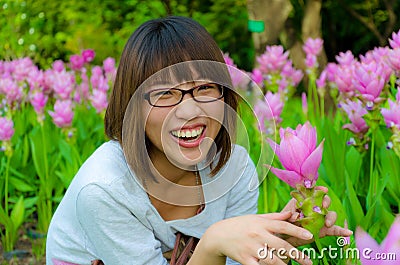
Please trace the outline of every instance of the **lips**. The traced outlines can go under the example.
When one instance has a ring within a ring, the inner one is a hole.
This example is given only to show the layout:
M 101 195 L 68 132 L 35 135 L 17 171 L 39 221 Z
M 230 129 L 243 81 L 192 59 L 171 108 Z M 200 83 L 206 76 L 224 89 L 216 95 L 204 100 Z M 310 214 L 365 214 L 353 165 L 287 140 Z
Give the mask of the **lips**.
M 183 147 L 190 148 L 199 146 L 201 142 L 205 135 L 206 127 L 205 125 L 196 125 L 192 126 L 186 126 L 176 130 L 172 130 L 170 133 L 174 139 L 174 140 L 178 142 L 179 145 Z

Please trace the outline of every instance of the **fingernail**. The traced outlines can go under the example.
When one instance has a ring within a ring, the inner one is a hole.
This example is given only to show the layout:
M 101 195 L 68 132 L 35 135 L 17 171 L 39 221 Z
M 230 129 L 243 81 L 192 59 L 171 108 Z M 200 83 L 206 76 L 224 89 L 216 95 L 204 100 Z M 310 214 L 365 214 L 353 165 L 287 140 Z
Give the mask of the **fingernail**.
M 303 233 L 303 237 L 306 239 L 311 239 L 313 236 L 313 234 L 308 231 L 304 231 Z
M 328 227 L 332 226 L 332 222 L 329 220 L 326 221 L 326 226 Z

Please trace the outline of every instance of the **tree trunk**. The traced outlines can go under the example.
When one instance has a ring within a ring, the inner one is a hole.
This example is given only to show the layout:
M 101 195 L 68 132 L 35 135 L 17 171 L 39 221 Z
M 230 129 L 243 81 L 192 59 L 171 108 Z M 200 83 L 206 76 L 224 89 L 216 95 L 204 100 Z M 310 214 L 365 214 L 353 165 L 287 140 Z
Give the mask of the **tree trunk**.
M 265 25 L 265 30 L 262 32 L 252 33 L 255 50 L 257 56 L 264 53 L 266 45 L 270 45 L 277 44 L 280 34 L 283 30 L 284 26 L 289 14 L 293 8 L 289 0 L 248 0 L 247 3 L 248 11 L 250 20 L 260 20 L 264 21 Z

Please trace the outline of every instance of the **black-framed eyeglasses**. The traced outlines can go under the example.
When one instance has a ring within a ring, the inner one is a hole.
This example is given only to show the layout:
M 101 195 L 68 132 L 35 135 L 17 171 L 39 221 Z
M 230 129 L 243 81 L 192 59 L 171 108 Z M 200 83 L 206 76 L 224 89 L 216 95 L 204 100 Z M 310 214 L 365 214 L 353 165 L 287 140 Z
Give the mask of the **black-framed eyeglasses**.
M 196 102 L 205 103 L 216 101 L 224 97 L 223 90 L 223 86 L 215 83 L 208 83 L 206 84 L 199 85 L 187 90 L 175 88 L 165 88 L 155 89 L 144 94 L 144 98 L 149 102 L 149 104 L 155 107 L 169 107 L 177 105 L 182 101 L 185 94 L 189 93 Z

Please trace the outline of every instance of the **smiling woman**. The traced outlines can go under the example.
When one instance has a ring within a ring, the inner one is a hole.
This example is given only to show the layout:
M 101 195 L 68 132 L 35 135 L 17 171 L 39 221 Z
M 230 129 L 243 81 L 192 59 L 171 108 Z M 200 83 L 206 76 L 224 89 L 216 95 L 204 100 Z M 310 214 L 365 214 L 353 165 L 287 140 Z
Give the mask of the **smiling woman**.
M 309 242 L 312 235 L 304 229 L 289 222 L 294 208 L 289 204 L 285 213 L 257 215 L 258 181 L 255 167 L 246 150 L 235 144 L 235 128 L 237 115 L 238 95 L 232 88 L 231 79 L 220 49 L 205 29 L 192 19 L 181 17 L 167 17 L 146 22 L 133 33 L 123 51 L 105 118 L 106 133 L 110 140 L 97 149 L 82 166 L 74 178 L 53 217 L 47 237 L 47 264 L 91 264 L 91 262 L 109 264 L 241 264 L 255 265 L 260 263 L 256 251 L 267 243 L 269 247 L 290 249 L 294 247 L 277 234 L 286 234 L 289 239 L 297 238 L 294 242 Z M 346 230 L 336 229 L 336 233 L 347 236 Z M 302 264 L 310 264 L 306 259 L 302 258 L 297 260 Z M 283 264 L 282 260 L 271 260 L 277 264 Z

